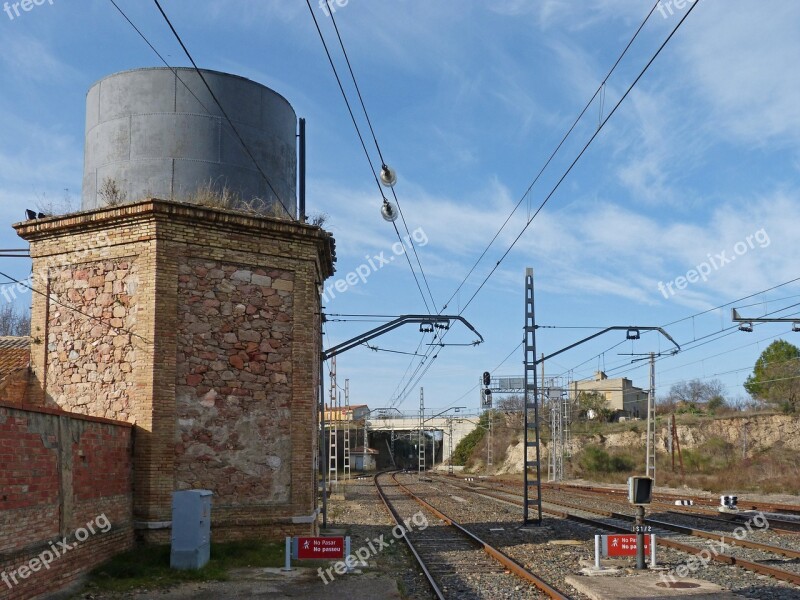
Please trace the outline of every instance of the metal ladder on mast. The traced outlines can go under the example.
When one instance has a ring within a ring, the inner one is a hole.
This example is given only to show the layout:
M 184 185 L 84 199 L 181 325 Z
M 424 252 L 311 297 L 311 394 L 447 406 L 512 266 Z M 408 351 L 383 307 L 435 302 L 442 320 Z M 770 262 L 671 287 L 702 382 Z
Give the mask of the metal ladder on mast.
M 525 290 L 524 365 L 524 396 L 525 400 L 524 413 L 524 492 L 523 525 L 534 523 L 540 526 L 542 519 L 540 444 L 539 429 L 539 404 L 536 365 L 536 355 L 533 268 L 527 268 Z M 529 460 L 528 456 L 529 450 L 535 448 L 535 459 Z M 532 487 L 536 488 L 537 494 L 535 498 L 530 498 L 530 491 Z M 530 514 L 532 506 L 536 511 L 536 516 L 531 518 Z M 530 409 L 533 409 L 533 419 L 530 418 Z

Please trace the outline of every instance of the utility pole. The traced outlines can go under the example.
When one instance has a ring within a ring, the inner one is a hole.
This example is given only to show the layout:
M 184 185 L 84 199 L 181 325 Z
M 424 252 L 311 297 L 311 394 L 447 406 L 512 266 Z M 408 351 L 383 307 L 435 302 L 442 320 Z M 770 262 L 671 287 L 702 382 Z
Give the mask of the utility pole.
M 351 475 L 350 454 L 350 430 L 353 423 L 352 413 L 350 413 L 349 390 L 349 379 L 345 378 L 345 388 L 344 392 L 345 396 L 345 415 L 350 415 L 345 417 L 344 444 L 344 448 L 343 465 L 345 480 L 349 480 Z
M 650 387 L 648 395 L 647 422 L 646 457 L 646 476 L 652 477 L 653 481 L 653 488 L 656 484 L 656 450 L 655 446 L 656 438 L 655 432 L 656 428 L 655 417 L 655 361 L 656 353 L 650 352 Z
M 685 475 L 682 457 L 675 419 L 675 414 L 673 413 L 671 417 L 671 442 L 672 464 L 672 471 L 675 472 L 675 452 L 677 448 L 682 478 L 686 476 Z
M 425 471 L 425 448 L 426 446 L 424 432 L 424 390 L 421 386 L 420 391 L 420 406 L 419 423 L 418 446 L 418 477 Z
M 488 432 L 487 455 L 487 475 L 489 475 L 489 470 L 493 465 L 493 422 L 494 420 L 493 415 L 493 409 L 489 409 L 485 412 L 488 416 Z
M 448 450 L 449 457 L 448 470 L 448 474 L 452 475 L 454 474 L 453 463 L 453 417 L 449 417 L 448 420 L 449 429 Z
M 334 356 L 331 360 L 330 385 L 330 409 L 332 417 L 329 432 L 329 464 L 328 468 L 329 474 L 329 481 L 334 484 L 338 484 L 338 459 L 337 455 L 338 437 L 338 425 L 337 396 L 336 373 L 336 360 Z
M 533 268 L 527 268 L 525 282 L 524 364 L 524 441 L 523 454 L 524 490 L 523 525 L 534 523 L 541 525 L 542 517 L 539 417 L 538 386 L 536 368 L 536 326 L 535 322 Z M 528 460 L 528 451 L 535 447 L 535 460 Z M 530 488 L 536 486 L 536 499 L 530 499 Z M 530 512 L 531 507 L 535 507 L 537 515 L 531 519 Z M 529 415 L 529 408 L 533 408 L 533 415 Z
M 325 405 L 324 370 L 324 358 L 321 353 L 319 360 L 318 369 L 319 369 L 318 396 L 318 409 L 320 412 L 320 427 L 318 441 L 319 448 L 318 467 L 321 473 L 322 485 L 322 525 L 323 529 L 327 528 L 327 468 L 325 436 L 326 430 Z M 320 315 L 320 329 L 319 336 L 320 347 L 322 347 L 323 339 L 322 324 L 324 321 L 324 315 Z

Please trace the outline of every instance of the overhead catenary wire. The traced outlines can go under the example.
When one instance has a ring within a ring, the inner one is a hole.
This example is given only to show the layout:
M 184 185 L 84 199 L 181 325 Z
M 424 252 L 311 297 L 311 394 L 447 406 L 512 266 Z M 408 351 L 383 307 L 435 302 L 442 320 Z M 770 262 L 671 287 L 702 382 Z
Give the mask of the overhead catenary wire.
M 380 160 L 382 169 L 386 168 L 387 164 L 382 151 L 369 115 L 348 54 L 339 30 L 334 13 L 336 11 L 330 11 L 330 17 L 344 57 L 369 129 Z M 434 311 L 438 312 L 433 294 L 432 293 L 412 236 L 407 223 L 397 194 L 393 186 L 391 186 L 390 191 L 396 204 L 410 244 L 420 270 L 420 272 L 434 308 Z
M 586 152 L 596 138 L 649 69 L 695 8 L 699 1 L 690 6 L 686 13 L 675 26 L 624 93 L 609 113 L 600 123 L 597 128 L 572 162 L 537 208 L 533 215 L 528 218 L 527 222 L 511 244 L 502 255 L 466 303 L 460 308 L 459 315 L 464 313 L 515 246 L 528 228 L 552 197 Z M 643 26 L 649 19 L 658 4 L 656 3 L 636 33 L 636 37 Z M 446 307 L 462 286 L 459 286 L 453 296 L 446 302 Z M 419 381 L 429 369 L 433 361 L 426 367 Z M 434 359 L 439 356 L 437 351 Z M 469 278 L 469 273 L 465 279 Z
M 307 5 L 320 40 L 322 44 L 342 96 L 359 140 L 368 162 L 371 174 L 379 191 L 381 198 L 385 201 L 387 201 L 383 193 L 383 189 L 373 167 L 372 159 L 368 150 L 359 126 L 330 51 L 316 16 L 309 0 L 306 0 Z M 404 252 L 404 254 L 428 314 L 431 310 L 429 304 L 407 252 Z M 395 222 L 391 222 L 398 239 L 402 244 L 402 238 Z
M 158 0 L 153 0 L 156 6 L 179 44 L 209 93 L 244 150 L 276 199 L 291 220 L 296 221 L 297 219 L 287 207 L 283 200 L 274 187 L 243 138 L 241 134 L 227 113 L 192 56 L 187 47 Z
M 171 66 L 163 56 L 148 39 L 141 30 L 120 7 L 115 0 L 109 0 L 114 7 L 150 48 L 167 68 L 171 71 L 184 87 L 194 98 L 208 115 L 212 114 L 209 109 L 200 99 L 191 88 L 180 76 L 177 68 Z
M 735 305 L 755 297 L 778 289 L 794 283 L 800 282 L 800 277 L 797 277 L 736 299 L 714 307 L 683 317 L 662 325 L 660 327 L 665 328 L 694 319 L 701 316 Z M 626 341 L 622 341 L 581 363 L 565 370 L 560 376 L 567 372 L 572 372 L 587 363 L 614 349 Z M 722 332 L 739 328 L 736 326 L 731 326 L 701 337 L 699 339 L 695 337 L 692 342 L 699 341 Z M 686 351 L 688 342 L 682 343 L 682 348 Z M 795 297 L 794 295 L 784 299 L 791 299 Z M 773 301 L 780 301 L 780 298 Z
M 700 4 L 699 0 L 689 6 L 687 11 L 627 89 L 609 113 L 603 120 L 572 162 L 550 191 L 513 241 L 493 267 L 461 310 L 462 314 L 472 302 L 509 254 L 538 215 L 544 208 L 586 152 L 596 138 L 649 69 L 692 12 Z
M 443 307 L 443 311 L 457 295 L 507 225 L 522 203 L 554 159 L 562 147 L 606 85 L 609 79 L 613 74 L 662 0 L 658 0 L 652 7 L 631 38 L 594 93 L 585 105 L 562 138 L 538 172 L 516 205 L 458 286 Z M 602 119 L 599 126 L 602 127 Z

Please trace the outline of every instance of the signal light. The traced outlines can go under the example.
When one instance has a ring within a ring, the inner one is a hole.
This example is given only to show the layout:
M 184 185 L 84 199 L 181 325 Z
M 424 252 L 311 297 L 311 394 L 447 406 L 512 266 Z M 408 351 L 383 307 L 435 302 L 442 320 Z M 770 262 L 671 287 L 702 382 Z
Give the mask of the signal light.
M 652 500 L 653 480 L 651 477 L 635 477 L 628 477 L 628 498 L 630 503 L 636 505 L 643 505 L 650 504 Z
M 490 372 L 486 371 L 487 372 L 484 372 L 482 377 L 483 381 L 483 385 L 488 386 L 490 385 L 491 381 L 491 376 Z

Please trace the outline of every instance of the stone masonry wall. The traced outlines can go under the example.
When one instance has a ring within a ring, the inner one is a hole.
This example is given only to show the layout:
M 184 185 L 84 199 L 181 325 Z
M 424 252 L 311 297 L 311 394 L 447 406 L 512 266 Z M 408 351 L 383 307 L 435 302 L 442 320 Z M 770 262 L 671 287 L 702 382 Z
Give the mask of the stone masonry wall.
M 179 490 L 203 486 L 215 490 L 215 501 L 233 505 L 255 502 L 276 503 L 289 501 L 291 446 L 292 329 L 294 276 L 291 272 L 250 267 L 197 259 L 192 259 L 179 268 L 177 337 L 178 343 L 176 391 L 178 421 L 176 451 L 176 485 Z
M 136 328 L 136 290 L 138 283 L 138 270 L 135 261 L 128 258 L 112 259 L 76 265 L 51 271 L 50 282 L 51 301 L 48 312 L 46 389 L 54 402 L 67 411 L 126 421 L 132 416 L 133 388 L 132 372 L 139 367 L 133 340 Z M 75 319 L 76 310 L 87 316 Z

